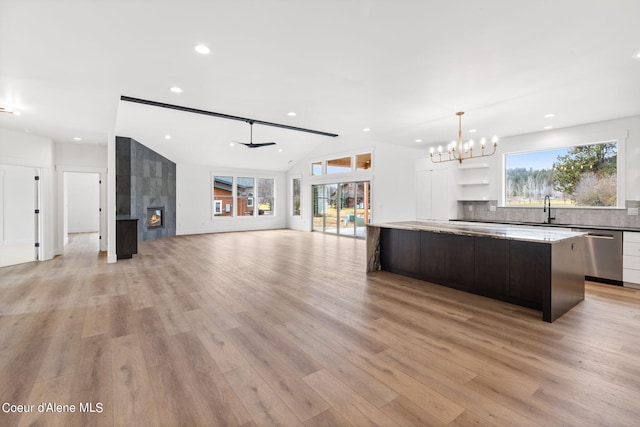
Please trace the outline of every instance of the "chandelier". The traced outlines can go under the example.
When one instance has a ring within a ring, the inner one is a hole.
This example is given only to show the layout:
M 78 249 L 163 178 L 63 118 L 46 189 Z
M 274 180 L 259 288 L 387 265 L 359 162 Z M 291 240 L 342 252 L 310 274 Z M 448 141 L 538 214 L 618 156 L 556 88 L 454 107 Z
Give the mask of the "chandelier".
M 474 153 L 474 141 L 470 139 L 468 143 L 463 143 L 461 125 L 461 118 L 464 112 L 457 112 L 456 114 L 459 118 L 459 124 L 458 141 L 452 141 L 447 147 L 447 152 L 443 154 L 443 147 L 439 146 L 436 154 L 434 147 L 430 148 L 430 155 L 431 161 L 435 163 L 451 161 L 459 161 L 460 164 L 464 159 L 485 157 L 493 155 L 496 151 L 498 138 L 494 136 L 491 141 L 493 148 L 490 153 L 485 153 L 487 142 L 486 138 L 482 138 L 480 142 L 481 154 Z

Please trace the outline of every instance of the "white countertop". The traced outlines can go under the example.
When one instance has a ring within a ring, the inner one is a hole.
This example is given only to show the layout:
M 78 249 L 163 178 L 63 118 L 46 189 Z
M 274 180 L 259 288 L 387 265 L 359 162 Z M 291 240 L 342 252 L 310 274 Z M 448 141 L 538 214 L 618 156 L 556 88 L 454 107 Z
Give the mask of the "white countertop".
M 499 224 L 477 223 L 451 223 L 447 221 L 403 221 L 398 222 L 371 224 L 372 227 L 390 228 L 419 231 L 427 231 L 452 234 L 474 236 L 481 236 L 504 239 L 546 243 L 555 243 L 565 239 L 573 238 L 584 235 L 587 233 L 562 231 L 545 228 L 520 228 L 511 226 L 507 227 Z

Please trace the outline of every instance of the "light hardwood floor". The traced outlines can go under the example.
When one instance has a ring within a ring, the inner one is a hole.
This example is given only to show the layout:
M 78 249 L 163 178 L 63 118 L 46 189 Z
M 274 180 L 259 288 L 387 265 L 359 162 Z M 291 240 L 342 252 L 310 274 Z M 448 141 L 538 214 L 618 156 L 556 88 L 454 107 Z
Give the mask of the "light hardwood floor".
M 88 235 L 77 235 L 66 254 L 51 261 L 0 268 L 0 403 L 27 404 L 54 402 L 59 404 L 102 403 L 103 412 L 0 414 L 0 425 L 121 426 L 183 425 L 188 426 L 280 425 L 284 426 L 445 425 L 575 425 L 634 426 L 640 418 L 640 291 L 588 283 L 586 300 L 552 325 L 541 320 L 541 313 L 384 272 L 365 275 L 365 241 L 313 233 L 279 230 L 177 237 L 141 243 L 135 258 L 108 265 Z

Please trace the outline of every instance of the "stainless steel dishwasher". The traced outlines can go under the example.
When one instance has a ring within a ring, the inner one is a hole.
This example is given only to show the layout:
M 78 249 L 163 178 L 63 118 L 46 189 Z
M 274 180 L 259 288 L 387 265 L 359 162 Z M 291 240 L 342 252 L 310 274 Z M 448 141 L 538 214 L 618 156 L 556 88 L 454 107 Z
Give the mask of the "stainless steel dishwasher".
M 623 235 L 621 231 L 574 228 L 573 231 L 586 233 L 585 254 L 585 275 L 587 279 L 618 285 L 622 285 L 622 259 Z

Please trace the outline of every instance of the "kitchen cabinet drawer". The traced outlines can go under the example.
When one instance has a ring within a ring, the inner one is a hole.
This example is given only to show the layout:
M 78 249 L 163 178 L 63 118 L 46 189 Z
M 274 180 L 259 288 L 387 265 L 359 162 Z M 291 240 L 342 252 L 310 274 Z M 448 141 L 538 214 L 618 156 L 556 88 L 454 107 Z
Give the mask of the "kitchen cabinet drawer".
M 623 255 L 626 256 L 631 256 L 640 257 L 640 242 L 636 243 L 637 242 L 631 242 L 625 241 L 623 244 Z
M 640 257 L 624 255 L 623 258 L 623 268 L 628 269 L 632 269 L 639 270 L 640 272 Z
M 631 242 L 640 243 L 640 233 L 636 232 L 626 232 L 626 230 L 623 234 L 623 238 L 625 243 L 627 242 Z
M 623 282 L 636 284 L 640 284 L 640 233 L 630 232 L 624 232 L 623 255 Z
M 631 283 L 640 284 L 640 270 L 637 270 L 624 268 L 623 271 L 623 281 L 626 282 Z

